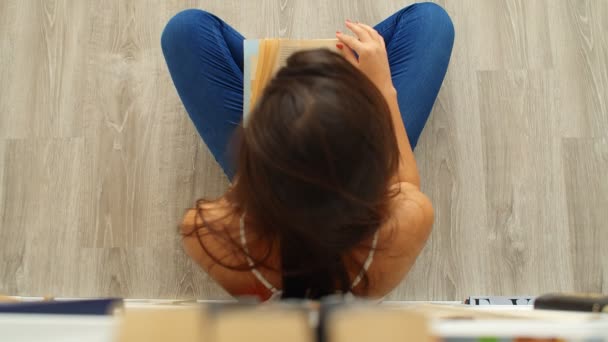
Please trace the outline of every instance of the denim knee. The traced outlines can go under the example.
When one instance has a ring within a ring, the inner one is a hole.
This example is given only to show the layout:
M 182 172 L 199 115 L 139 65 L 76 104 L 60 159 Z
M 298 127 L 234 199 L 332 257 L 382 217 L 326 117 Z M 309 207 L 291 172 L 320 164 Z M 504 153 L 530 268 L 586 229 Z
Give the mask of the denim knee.
M 187 9 L 178 13 L 171 18 L 163 30 L 161 37 L 161 46 L 165 55 L 170 54 L 176 50 L 195 44 L 198 36 L 206 30 L 210 31 L 219 28 L 219 22 L 217 17 L 210 13 L 199 9 Z
M 426 25 L 425 30 L 431 31 L 435 39 L 438 39 L 440 44 L 444 46 L 452 46 L 454 41 L 455 31 L 451 18 L 444 8 L 435 3 L 429 2 L 425 2 L 421 3 L 416 3 L 402 10 L 402 11 L 411 10 L 415 17 L 420 18 L 423 24 Z

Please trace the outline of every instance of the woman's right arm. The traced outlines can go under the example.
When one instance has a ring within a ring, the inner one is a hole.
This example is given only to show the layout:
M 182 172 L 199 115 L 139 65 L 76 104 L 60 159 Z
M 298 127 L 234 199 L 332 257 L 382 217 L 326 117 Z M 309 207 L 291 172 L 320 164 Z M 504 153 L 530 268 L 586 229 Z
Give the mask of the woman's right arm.
M 398 173 L 392 183 L 405 182 L 415 185 L 420 190 L 420 178 L 416 162 L 402 118 L 398 104 L 396 91 L 393 87 L 392 91 L 383 92 L 389 106 L 391 114 L 397 142 L 401 158 L 400 157 Z
M 400 283 L 412 266 L 425 244 L 431 232 L 434 219 L 434 212 L 430 199 L 420 191 L 420 178 L 414 156 L 402 118 L 398 104 L 397 93 L 392 82 L 386 49 L 383 38 L 372 28 L 366 25 L 347 21 L 346 26 L 356 34 L 357 38 L 337 32 L 337 37 L 344 45 L 342 49 L 344 57 L 366 75 L 378 88 L 384 96 L 389 107 L 393 123 L 400 156 L 398 171 L 391 184 L 399 187 L 400 194 L 395 202 L 398 206 L 393 210 L 397 225 L 397 235 L 389 248 L 391 256 L 384 258 L 384 262 L 375 265 L 370 269 L 376 268 L 377 274 L 381 274 L 383 279 L 378 287 L 370 294 L 374 297 L 380 297 L 385 295 Z M 353 52 L 357 52 L 358 59 Z
M 420 188 L 420 178 L 412 149 L 403 122 L 398 104 L 397 93 L 392 82 L 386 49 L 383 37 L 368 25 L 346 21 L 346 26 L 358 37 L 356 38 L 337 31 L 336 37 L 345 45 L 341 47 L 344 57 L 367 76 L 377 87 L 385 97 L 390 110 L 400 155 L 399 170 L 392 183 L 406 182 Z M 360 58 L 355 57 L 354 50 Z

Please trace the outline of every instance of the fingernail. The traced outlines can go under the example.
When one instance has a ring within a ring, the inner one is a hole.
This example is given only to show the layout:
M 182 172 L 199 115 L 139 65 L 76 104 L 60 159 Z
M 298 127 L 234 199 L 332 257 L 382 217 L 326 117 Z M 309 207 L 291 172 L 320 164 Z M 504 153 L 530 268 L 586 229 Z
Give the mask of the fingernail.
M 346 22 L 349 23 L 351 22 L 350 19 L 346 19 Z
M 337 30 L 339 31 L 336 31 L 337 36 L 338 35 L 341 34 L 341 31 Z
M 336 44 L 336 47 L 339 49 L 343 49 L 343 44 Z

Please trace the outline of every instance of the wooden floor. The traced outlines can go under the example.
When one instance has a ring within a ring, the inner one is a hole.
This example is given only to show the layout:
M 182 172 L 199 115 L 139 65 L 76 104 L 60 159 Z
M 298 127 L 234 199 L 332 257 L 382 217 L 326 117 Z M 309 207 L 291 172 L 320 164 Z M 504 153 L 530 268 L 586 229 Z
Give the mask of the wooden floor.
M 22 295 L 155 297 L 160 298 L 224 298 L 228 295 L 192 264 L 182 251 L 175 228 L 184 210 L 200 197 L 221 195 L 228 183 L 190 122 L 173 87 L 160 50 L 160 33 L 169 18 L 184 7 L 198 7 L 214 12 L 248 37 L 330 38 L 345 18 L 371 23 L 377 22 L 411 1 L 288 0 L 242 1 L 231 0 L 197 1 L 96 1 L 4 0 L 0 2 L 0 293 Z M 531 295 L 554 291 L 608 292 L 608 0 L 448 0 L 440 2 L 454 18 L 456 41 L 448 74 L 416 152 L 425 191 L 429 194 L 436 208 L 436 221 L 430 241 L 409 276 L 389 298 L 394 299 L 459 300 L 468 295 Z

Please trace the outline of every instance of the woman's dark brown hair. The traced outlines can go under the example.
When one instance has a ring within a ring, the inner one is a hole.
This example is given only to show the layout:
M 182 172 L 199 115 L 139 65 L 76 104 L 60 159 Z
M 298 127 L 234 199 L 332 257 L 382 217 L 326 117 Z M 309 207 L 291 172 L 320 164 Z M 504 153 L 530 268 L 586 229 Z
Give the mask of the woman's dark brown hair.
M 318 49 L 294 53 L 269 83 L 253 109 L 246 127 L 240 127 L 234 138 L 236 173 L 232 187 L 225 196 L 236 216 L 246 212 L 248 224 L 247 229 L 277 244 L 280 251 L 283 297 L 317 298 L 338 292 L 350 292 L 351 281 L 344 262 L 348 252 L 373 235 L 387 219 L 392 195 L 389 183 L 398 170 L 399 154 L 389 109 L 384 97 L 369 79 L 340 55 L 325 49 Z M 237 270 L 251 270 L 249 265 L 224 265 L 218 256 L 210 255 L 220 265 Z M 199 202 L 198 213 L 203 223 L 198 229 L 213 227 L 213 222 L 206 221 Z M 256 265 L 264 264 L 269 253 L 265 257 L 255 261 Z M 209 252 L 199 238 L 203 248 Z

